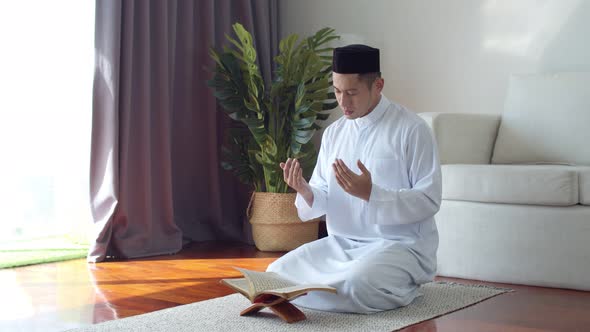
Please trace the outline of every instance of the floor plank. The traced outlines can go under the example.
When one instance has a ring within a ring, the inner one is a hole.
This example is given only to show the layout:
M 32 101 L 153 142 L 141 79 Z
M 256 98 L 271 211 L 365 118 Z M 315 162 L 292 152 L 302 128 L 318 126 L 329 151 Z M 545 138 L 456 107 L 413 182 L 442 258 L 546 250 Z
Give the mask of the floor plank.
M 234 266 L 262 271 L 282 253 L 261 253 L 251 246 L 240 244 L 203 243 L 190 245 L 177 255 L 163 256 L 141 259 L 88 264 L 83 260 L 79 260 L 0 270 L 0 291 L 3 295 L 0 311 L 0 331 L 57 331 L 139 314 L 231 294 L 231 290 L 218 282 L 222 278 L 240 277 L 240 273 L 233 269 Z M 545 331 L 590 331 L 590 293 L 570 290 L 489 283 L 448 278 L 436 278 L 440 280 L 485 284 L 515 289 L 512 293 L 504 294 L 456 312 L 406 328 L 402 331 L 511 331 L 518 332 Z

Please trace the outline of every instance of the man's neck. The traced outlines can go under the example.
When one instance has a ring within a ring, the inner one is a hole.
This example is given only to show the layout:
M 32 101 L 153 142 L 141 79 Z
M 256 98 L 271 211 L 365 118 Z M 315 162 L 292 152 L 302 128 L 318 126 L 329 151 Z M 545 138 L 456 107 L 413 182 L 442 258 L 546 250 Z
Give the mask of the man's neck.
M 370 107 L 368 111 L 363 117 L 366 116 L 372 112 L 377 106 L 380 102 L 382 97 L 381 94 L 380 94 L 373 105 Z

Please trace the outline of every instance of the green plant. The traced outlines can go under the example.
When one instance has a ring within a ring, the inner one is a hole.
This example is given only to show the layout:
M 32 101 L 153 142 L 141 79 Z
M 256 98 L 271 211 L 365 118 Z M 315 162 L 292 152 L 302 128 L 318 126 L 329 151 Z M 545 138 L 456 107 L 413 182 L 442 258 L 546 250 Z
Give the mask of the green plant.
M 334 94 L 330 92 L 332 72 L 331 68 L 333 48 L 326 47 L 326 43 L 338 38 L 331 28 L 323 28 L 313 35 L 298 42 L 299 36 L 294 33 L 280 41 L 280 54 L 274 58 L 277 66 L 269 91 L 265 90 L 265 85 L 256 62 L 257 55 L 251 35 L 241 24 L 237 23 L 232 26 L 237 39 L 226 35 L 227 39 L 235 48 L 224 46 L 223 53 L 210 49 L 210 55 L 215 61 L 214 77 L 208 82 L 223 109 L 233 120 L 243 123 L 245 126 L 236 126 L 229 129 L 231 147 L 223 147 L 223 168 L 232 171 L 242 182 L 252 185 L 255 191 L 285 193 L 290 190 L 284 181 L 279 163 L 289 158 L 297 158 L 302 166 L 304 177 L 309 178 L 315 164 L 317 155 L 311 139 L 317 129 L 321 128 L 315 120 L 326 120 L 330 114 L 324 112 L 337 107 Z

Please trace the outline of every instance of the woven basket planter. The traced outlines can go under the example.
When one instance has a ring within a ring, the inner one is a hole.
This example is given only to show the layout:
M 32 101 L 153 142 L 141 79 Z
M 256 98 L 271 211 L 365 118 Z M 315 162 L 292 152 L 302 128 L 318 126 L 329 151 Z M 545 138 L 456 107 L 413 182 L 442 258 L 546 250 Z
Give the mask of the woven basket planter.
M 295 193 L 279 193 L 253 192 L 251 200 L 247 212 L 249 220 L 252 226 L 253 239 L 257 248 L 262 251 L 289 251 L 305 243 L 318 239 L 318 227 L 319 219 L 303 222 L 299 218 L 294 204 L 296 195 Z

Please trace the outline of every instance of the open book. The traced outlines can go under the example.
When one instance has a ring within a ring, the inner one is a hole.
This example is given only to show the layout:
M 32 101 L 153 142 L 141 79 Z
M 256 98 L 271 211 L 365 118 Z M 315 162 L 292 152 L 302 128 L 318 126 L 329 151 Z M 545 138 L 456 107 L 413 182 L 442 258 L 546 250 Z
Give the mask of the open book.
M 318 284 L 297 284 L 290 281 L 273 272 L 260 272 L 240 268 L 236 268 L 244 275 L 244 278 L 230 279 L 222 279 L 221 282 L 247 297 L 252 303 L 266 300 L 268 298 L 274 298 L 278 297 L 288 301 L 305 294 L 310 291 L 324 291 L 336 293 L 336 289 L 329 286 Z

